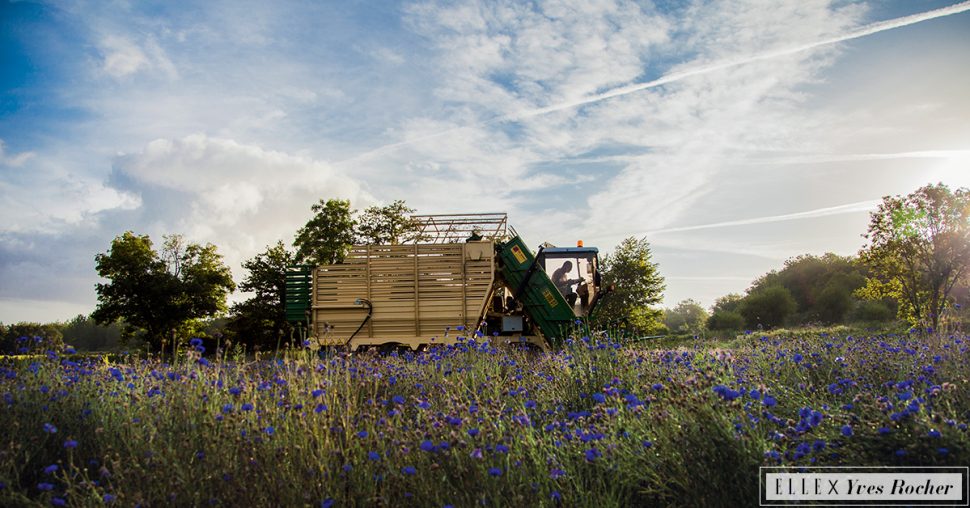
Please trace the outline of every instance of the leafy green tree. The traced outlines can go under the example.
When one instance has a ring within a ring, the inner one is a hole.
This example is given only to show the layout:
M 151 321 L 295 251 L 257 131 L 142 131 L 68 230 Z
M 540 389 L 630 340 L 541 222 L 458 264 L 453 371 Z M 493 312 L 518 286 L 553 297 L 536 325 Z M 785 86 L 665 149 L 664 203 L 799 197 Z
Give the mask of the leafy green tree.
M 355 240 L 355 230 L 356 222 L 353 218 L 349 200 L 330 199 L 325 201 L 321 199 L 318 203 L 311 206 L 311 211 L 315 214 L 297 233 L 296 238 L 293 244 L 297 251 L 295 256 L 296 262 L 314 265 L 333 264 L 342 262 Z
M 953 191 L 941 183 L 936 185 L 927 185 L 904 197 L 899 196 L 885 197 L 876 211 L 870 214 L 870 221 L 866 235 L 867 243 L 859 253 L 860 260 L 871 270 L 865 287 L 857 293 L 872 300 L 890 296 L 898 302 L 900 317 L 907 319 L 914 325 L 937 328 L 941 317 L 951 304 L 950 295 L 955 285 L 967 279 L 970 263 L 970 190 L 963 188 Z
M 672 333 L 688 333 L 697 334 L 704 330 L 708 316 L 707 311 L 697 302 L 691 299 L 680 301 L 673 309 L 666 309 L 664 313 L 664 323 Z
M 295 255 L 287 249 L 281 241 L 272 246 L 267 246 L 265 251 L 246 261 L 242 265 L 248 273 L 239 286 L 240 291 L 253 293 L 252 297 L 233 306 L 232 312 L 233 316 L 227 327 L 230 335 L 236 342 L 263 348 L 275 348 L 282 337 L 288 337 L 292 328 L 286 320 L 285 303 L 287 266 L 294 264 Z
M 392 245 L 420 240 L 420 224 L 410 216 L 416 211 L 408 207 L 403 200 L 397 200 L 392 203 L 383 207 L 375 206 L 365 209 L 356 220 L 356 241 L 361 244 Z
M 604 286 L 614 286 L 614 291 L 602 300 L 595 312 L 597 320 L 613 323 L 627 324 L 635 330 L 641 332 L 648 332 L 658 329 L 661 325 L 662 311 L 651 307 L 661 301 L 665 285 L 663 277 L 660 275 L 657 264 L 651 261 L 652 256 L 646 239 L 630 237 L 621 242 L 612 254 L 605 256 L 602 261 L 602 282 Z
M 772 286 L 749 293 L 738 311 L 744 317 L 746 325 L 751 328 L 772 328 L 783 325 L 785 321 L 795 310 L 797 305 L 789 290 L 781 286 Z
M 97 324 L 90 316 L 79 315 L 64 324 L 63 333 L 64 342 L 73 346 L 80 351 L 117 351 L 122 349 L 121 328 L 116 322 L 105 326 Z
M 834 323 L 842 321 L 850 310 L 856 305 L 857 299 L 852 296 L 852 292 L 865 284 L 865 269 L 854 262 L 853 258 L 827 253 L 821 256 L 802 255 L 787 260 L 781 271 L 772 271 L 756 280 L 747 293 L 751 294 L 773 286 L 780 286 L 788 289 L 796 303 L 796 309 L 788 319 L 792 324 L 822 323 Z
M 119 321 L 124 322 L 126 338 L 140 332 L 152 347 L 162 347 L 166 341 L 179 339 L 178 330 L 190 321 L 215 315 L 226 310 L 226 296 L 236 288 L 230 274 L 213 244 L 186 243 L 179 235 L 166 236 L 161 253 L 154 251 L 151 239 L 146 235 L 139 236 L 129 231 L 113 239 L 109 252 L 96 255 L 95 259 L 97 274 L 110 282 L 96 284 L 99 303 L 92 316 L 97 324 L 107 324 Z
M 716 299 L 711 309 L 711 315 L 715 314 L 719 312 L 736 312 L 740 307 L 743 301 L 743 296 L 737 293 L 731 293 Z

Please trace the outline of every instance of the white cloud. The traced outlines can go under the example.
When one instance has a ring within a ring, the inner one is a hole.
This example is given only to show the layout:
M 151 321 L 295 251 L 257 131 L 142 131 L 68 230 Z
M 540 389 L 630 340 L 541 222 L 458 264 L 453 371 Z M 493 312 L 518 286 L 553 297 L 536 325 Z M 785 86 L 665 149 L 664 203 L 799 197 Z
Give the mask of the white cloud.
M 172 79 L 177 76 L 176 68 L 163 49 L 154 38 L 149 37 L 144 41 L 143 46 L 126 37 L 117 35 L 108 35 L 101 39 L 99 46 L 102 56 L 102 70 L 113 78 L 124 78 L 144 70 L 157 70 Z
M 4 140 L 0 139 L 0 165 L 18 168 L 24 165 L 25 163 L 36 155 L 34 152 L 27 151 L 15 154 L 6 154 L 6 145 Z
M 152 224 L 149 235 L 183 233 L 192 240 L 212 243 L 218 246 L 237 277 L 242 275 L 238 264 L 279 239 L 290 244 L 293 233 L 310 218 L 310 206 L 319 200 L 331 198 L 350 199 L 353 206 L 359 208 L 377 202 L 361 186 L 356 179 L 324 162 L 224 139 L 198 134 L 178 139 L 157 139 L 147 144 L 142 151 L 118 157 L 115 162 L 116 180 L 127 189 L 144 195 L 143 225 Z

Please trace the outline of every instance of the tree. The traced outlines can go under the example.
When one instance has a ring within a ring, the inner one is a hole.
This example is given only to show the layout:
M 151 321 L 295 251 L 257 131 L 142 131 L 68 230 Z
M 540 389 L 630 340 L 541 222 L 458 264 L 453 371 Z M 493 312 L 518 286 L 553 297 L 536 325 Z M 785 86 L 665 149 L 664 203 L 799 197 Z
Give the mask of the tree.
M 930 326 L 936 330 L 941 316 L 950 304 L 950 295 L 955 285 L 967 278 L 970 261 L 970 190 L 963 188 L 952 191 L 943 183 L 925 186 L 904 197 L 899 196 L 885 197 L 876 211 L 871 213 L 866 238 L 868 242 L 859 253 L 860 259 L 871 271 L 865 287 L 857 293 L 872 300 L 889 296 L 898 301 L 900 317 L 908 319 L 914 326 Z
M 750 293 L 744 300 L 739 310 L 740 314 L 744 317 L 746 325 L 751 328 L 771 328 L 783 325 L 787 317 L 795 311 L 797 305 L 789 290 L 781 286 L 773 286 Z
M 62 324 L 56 323 L 20 322 L 7 326 L 0 324 L 0 354 L 32 354 L 41 353 L 48 350 L 58 352 L 63 348 Z
M 298 232 L 293 244 L 296 249 L 296 262 L 314 265 L 333 264 L 342 262 L 355 240 L 355 228 L 356 222 L 353 218 L 349 200 L 330 199 L 326 201 L 322 199 L 316 204 L 312 205 L 311 210 L 315 214 Z
M 405 201 L 396 199 L 392 204 L 381 207 L 377 206 L 369 207 L 361 213 L 356 221 L 356 241 L 361 244 L 392 245 L 420 240 L 420 223 L 410 216 L 415 210 L 406 206 Z
M 113 239 L 109 252 L 96 255 L 95 259 L 97 274 L 110 282 L 96 284 L 99 303 L 91 317 L 100 325 L 121 321 L 125 324 L 125 336 L 129 337 L 140 331 L 151 346 L 159 347 L 169 340 L 178 340 L 177 331 L 191 321 L 215 315 L 226 310 L 226 296 L 236 288 L 228 269 L 213 244 L 186 243 L 180 235 L 166 236 L 161 253 L 155 251 L 148 235 L 139 236 L 129 231 Z
M 286 319 L 285 304 L 287 266 L 294 264 L 295 257 L 280 240 L 276 245 L 268 246 L 265 251 L 244 262 L 242 266 L 248 273 L 239 286 L 241 291 L 254 293 L 252 297 L 233 306 L 232 312 L 233 316 L 227 327 L 232 337 L 238 342 L 270 348 L 275 348 L 281 337 L 287 336 L 292 329 Z
M 664 323 L 672 333 L 687 333 L 696 334 L 702 331 L 705 327 L 708 316 L 707 311 L 697 302 L 691 299 L 680 301 L 674 309 L 666 309 L 664 313 Z
M 719 312 L 736 312 L 740 307 L 743 301 L 743 296 L 737 293 L 731 293 L 716 299 L 711 309 L 711 313 L 712 315 Z
M 744 326 L 744 317 L 739 313 L 733 310 L 716 310 L 711 314 L 706 323 L 707 330 L 725 331 L 730 330 L 741 330 Z
M 664 279 L 659 273 L 657 264 L 651 262 L 651 254 L 648 243 L 645 238 L 638 239 L 630 237 L 621 242 L 613 253 L 604 257 L 602 261 L 602 282 L 604 286 L 614 286 L 614 291 L 602 300 L 595 312 L 597 319 L 609 323 L 625 323 L 642 332 L 647 332 L 659 327 L 662 311 L 649 307 L 660 302 L 665 288 Z

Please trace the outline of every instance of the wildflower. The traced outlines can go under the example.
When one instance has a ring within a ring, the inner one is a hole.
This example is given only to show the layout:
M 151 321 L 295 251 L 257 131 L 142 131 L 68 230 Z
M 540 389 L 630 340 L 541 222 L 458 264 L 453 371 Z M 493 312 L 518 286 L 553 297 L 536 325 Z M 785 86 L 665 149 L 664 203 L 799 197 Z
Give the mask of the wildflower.
M 368 458 L 373 461 L 379 461 L 381 457 L 379 453 L 374 451 L 370 451 L 368 454 Z
M 481 448 L 476 448 L 471 452 L 469 456 L 472 458 L 477 459 L 482 459 L 483 457 L 482 451 Z
M 935 429 L 931 429 L 928 434 L 930 437 L 937 438 L 941 437 L 941 432 Z
M 37 484 L 37 488 L 42 491 L 52 491 L 54 487 L 54 485 L 50 483 L 45 482 L 41 482 Z
M 392 397 L 392 401 L 396 404 L 403 405 L 405 402 L 405 398 L 400 395 L 396 395 Z
M 495 448 L 495 451 L 501 453 L 506 453 L 506 455 L 509 451 L 509 447 L 503 444 L 497 444 Z
M 364 430 L 362 430 L 358 432 L 357 435 L 359 438 L 364 438 L 368 437 L 368 431 Z
M 768 395 L 766 394 L 763 399 L 762 402 L 766 407 L 772 407 L 776 405 L 777 405 L 777 401 L 774 396 Z
M 51 504 L 54 506 L 65 506 L 66 502 L 63 498 L 59 497 L 53 497 L 51 500 Z
M 311 396 L 314 398 L 321 396 L 324 392 L 324 390 L 320 389 L 316 389 L 311 392 Z
M 550 479 L 551 479 L 555 480 L 566 475 L 564 470 L 557 468 L 555 468 L 550 471 Z
M 527 409 L 531 409 L 536 408 L 537 404 L 535 400 L 530 399 L 525 402 L 525 406 Z
M 72 449 L 77 447 L 79 443 L 75 440 L 71 439 L 66 439 L 63 444 L 64 448 L 68 449 Z
M 561 494 L 557 491 L 553 491 L 551 494 L 551 498 L 554 502 L 558 503 L 561 502 Z
M 842 436 L 843 435 L 848 437 L 853 435 L 853 431 L 851 426 L 847 425 L 844 425 L 841 429 Z
M 897 451 L 896 449 L 895 455 L 901 457 L 906 455 L 907 453 L 905 449 L 898 449 Z
M 402 473 L 406 475 L 411 476 L 416 474 L 416 468 L 412 466 L 406 466 L 402 468 Z
M 53 464 L 49 466 L 48 466 L 44 469 L 44 473 L 49 475 L 52 474 L 58 470 L 58 465 L 54 464 Z
M 490 476 L 497 477 L 502 475 L 502 469 L 497 467 L 493 467 L 488 470 L 488 473 Z
M 586 450 L 584 454 L 586 460 L 591 462 L 602 455 L 598 449 L 594 447 Z
M 593 400 L 597 403 L 604 403 L 606 400 L 605 395 L 601 393 L 596 393 L 592 395 Z
M 105 503 L 109 503 L 113 502 L 116 498 L 116 496 L 112 494 L 108 493 L 105 493 L 102 498 Z
M 652 385 L 652 389 L 656 391 L 660 391 L 664 388 L 663 384 L 659 383 L 656 383 Z
M 274 435 L 275 433 L 275 428 L 272 426 L 267 426 L 264 430 L 266 434 L 270 435 Z
M 250 411 L 254 409 L 254 408 L 253 404 L 249 403 L 245 403 L 241 406 L 241 410 L 244 411 Z
M 57 428 L 53 425 L 49 423 L 44 423 L 43 428 L 44 432 L 47 433 L 55 433 L 57 432 Z
M 431 452 L 435 451 L 435 447 L 433 443 L 429 440 L 423 440 L 420 445 L 420 449 L 427 452 Z
M 642 446 L 645 448 L 651 448 L 653 445 L 652 441 L 646 440 L 642 442 Z
M 480 432 L 478 428 L 471 428 L 466 432 L 470 435 L 469 436 L 473 438 L 477 436 Z
M 327 410 L 327 406 L 323 404 L 319 404 L 314 408 L 314 412 L 319 414 L 320 413 Z
M 947 455 L 949 452 L 948 448 L 944 447 L 939 447 L 941 448 L 937 448 L 937 450 L 938 454 L 943 455 Z
M 327 498 L 323 500 L 322 500 L 320 504 L 320 508 L 332 508 L 335 503 L 335 500 L 331 498 Z

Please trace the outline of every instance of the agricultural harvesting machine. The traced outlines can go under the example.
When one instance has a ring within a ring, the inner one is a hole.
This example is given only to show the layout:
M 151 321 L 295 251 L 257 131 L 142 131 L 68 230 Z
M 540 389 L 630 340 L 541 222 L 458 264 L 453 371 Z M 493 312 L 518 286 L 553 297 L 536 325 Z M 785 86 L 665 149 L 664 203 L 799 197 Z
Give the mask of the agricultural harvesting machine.
M 354 245 L 342 263 L 317 266 L 292 266 L 287 273 L 286 300 L 287 319 L 304 332 L 312 347 L 381 348 L 404 347 L 415 349 L 434 344 L 452 344 L 464 337 L 485 336 L 493 343 L 526 344 L 545 350 L 557 347 L 576 320 L 590 315 L 601 296 L 598 251 L 595 247 L 540 247 L 535 255 L 507 222 L 506 214 L 413 216 L 420 225 L 421 243 L 390 245 Z

